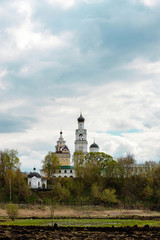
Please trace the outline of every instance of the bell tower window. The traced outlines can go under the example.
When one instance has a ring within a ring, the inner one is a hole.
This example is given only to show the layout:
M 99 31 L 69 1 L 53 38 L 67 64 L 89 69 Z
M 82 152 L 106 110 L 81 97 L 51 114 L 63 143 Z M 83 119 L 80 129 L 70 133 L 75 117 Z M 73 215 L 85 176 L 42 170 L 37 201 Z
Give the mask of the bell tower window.
M 81 133 L 79 136 L 79 140 L 83 140 L 83 135 Z

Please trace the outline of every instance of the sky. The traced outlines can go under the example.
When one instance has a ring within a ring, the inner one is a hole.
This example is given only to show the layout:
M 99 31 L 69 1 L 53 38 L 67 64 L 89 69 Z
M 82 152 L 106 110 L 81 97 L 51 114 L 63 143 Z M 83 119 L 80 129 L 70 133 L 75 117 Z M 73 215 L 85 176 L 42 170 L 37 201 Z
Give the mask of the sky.
M 112 156 L 116 159 L 129 153 L 134 155 L 138 164 L 147 161 L 160 161 L 160 27 L 160 0 L 47 0 L 0 0 L 0 149 L 17 149 L 22 171 L 32 171 L 33 167 L 41 169 L 42 161 L 49 151 L 55 151 L 55 146 L 61 129 L 67 145 L 72 153 L 74 152 L 75 130 L 77 126 L 77 120 L 81 111 L 85 119 L 85 127 L 87 131 L 88 147 L 95 141 L 99 145 L 100 150 Z

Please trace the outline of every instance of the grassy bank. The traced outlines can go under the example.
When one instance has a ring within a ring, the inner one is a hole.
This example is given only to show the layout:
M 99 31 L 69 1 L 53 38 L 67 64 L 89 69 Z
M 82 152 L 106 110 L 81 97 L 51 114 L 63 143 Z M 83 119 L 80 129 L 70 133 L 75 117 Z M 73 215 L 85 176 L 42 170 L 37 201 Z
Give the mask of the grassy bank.
M 111 226 L 117 227 L 131 226 L 130 227 L 137 225 L 138 227 L 142 227 L 146 225 L 158 227 L 160 227 L 160 221 L 154 220 L 150 220 L 122 219 L 54 219 L 54 221 L 53 222 L 58 224 L 58 226 L 67 226 L 65 227 L 72 226 L 79 226 L 86 227 L 84 226 L 99 227 L 113 227 Z M 51 219 L 20 219 L 13 221 L 7 220 L 0 222 L 0 225 L 9 225 L 28 226 L 44 226 L 51 225 Z

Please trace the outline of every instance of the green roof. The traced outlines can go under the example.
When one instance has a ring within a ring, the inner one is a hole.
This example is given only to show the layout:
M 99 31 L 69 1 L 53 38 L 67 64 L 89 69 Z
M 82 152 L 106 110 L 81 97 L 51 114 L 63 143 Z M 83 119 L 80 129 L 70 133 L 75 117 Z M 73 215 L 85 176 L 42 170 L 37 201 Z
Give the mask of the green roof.
M 64 169 L 74 169 L 74 166 L 62 166 L 59 168 Z

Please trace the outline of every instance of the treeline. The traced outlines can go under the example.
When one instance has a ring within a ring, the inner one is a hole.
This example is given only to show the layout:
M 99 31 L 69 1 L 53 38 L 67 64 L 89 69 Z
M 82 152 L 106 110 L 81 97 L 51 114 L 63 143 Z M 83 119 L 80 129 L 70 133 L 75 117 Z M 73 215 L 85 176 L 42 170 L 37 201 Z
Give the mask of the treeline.
M 30 191 L 28 187 L 27 180 L 23 174 L 20 169 L 20 161 L 17 155 L 19 155 L 18 154 L 17 150 L 11 149 L 13 150 L 6 149 L 4 150 L 0 150 L 0 201 L 3 202 L 7 202 L 12 201 L 18 203 L 28 201 L 30 196 Z
M 119 157 L 116 161 L 109 155 L 102 152 L 98 153 L 89 153 L 85 155 L 81 152 L 75 152 L 73 155 L 73 160 L 75 168 L 76 178 L 57 178 L 53 176 L 55 171 L 57 171 L 60 167 L 57 157 L 53 154 L 48 153 L 42 162 L 42 168 L 46 175 L 48 183 L 49 189 L 48 191 L 34 191 L 29 189 L 27 182 L 27 176 L 20 171 L 20 162 L 17 156 L 17 151 L 13 150 L 0 151 L 0 202 L 6 202 L 11 201 L 17 203 L 48 203 L 53 202 L 54 204 L 61 203 L 88 202 L 91 204 L 104 204 L 110 206 L 147 207 L 149 208 L 160 209 L 160 163 L 150 162 L 146 162 L 142 165 L 136 163 L 133 155 L 129 154 L 125 157 Z
M 58 178 L 49 177 L 48 182 L 52 185 L 52 189 L 48 196 L 46 195 L 42 197 L 54 199 L 54 201 L 69 202 L 89 202 L 95 204 L 104 204 L 110 206 L 114 206 L 143 207 L 151 207 L 156 209 L 160 208 L 160 164 L 153 162 L 146 162 L 143 164 L 137 164 L 132 154 L 129 154 L 125 157 L 119 157 L 116 161 L 109 155 L 102 152 L 98 153 L 88 153 L 85 157 L 82 152 L 75 152 L 73 156 L 74 166 L 75 166 L 76 178 Z M 55 169 L 55 164 L 52 165 Z

